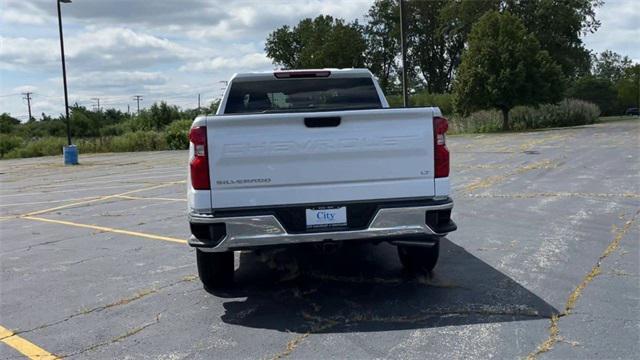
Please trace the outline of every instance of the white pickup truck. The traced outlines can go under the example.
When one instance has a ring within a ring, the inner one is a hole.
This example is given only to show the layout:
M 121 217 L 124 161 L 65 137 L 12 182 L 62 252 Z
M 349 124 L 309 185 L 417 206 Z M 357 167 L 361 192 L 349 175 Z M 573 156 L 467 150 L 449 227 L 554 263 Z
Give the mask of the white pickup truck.
M 320 69 L 235 74 L 230 80 L 216 115 L 196 117 L 190 132 L 190 168 L 188 186 L 188 216 L 192 234 L 188 243 L 196 248 L 198 271 L 205 288 L 212 289 L 228 286 L 232 283 L 234 270 L 234 251 L 295 244 L 350 241 L 388 242 L 397 245 L 400 260 L 406 268 L 416 271 L 431 271 L 436 264 L 439 252 L 439 239 L 457 228 L 451 218 L 452 200 L 449 196 L 449 154 L 445 141 L 447 122 L 437 107 L 390 108 L 375 78 L 368 69 Z

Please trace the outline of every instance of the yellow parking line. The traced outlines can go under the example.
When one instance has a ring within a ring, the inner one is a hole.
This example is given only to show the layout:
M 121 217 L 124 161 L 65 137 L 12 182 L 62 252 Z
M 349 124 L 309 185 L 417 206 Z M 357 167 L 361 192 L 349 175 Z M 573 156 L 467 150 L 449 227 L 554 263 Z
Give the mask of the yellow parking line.
M 99 198 L 101 196 L 87 196 L 89 197 L 84 197 L 68 199 L 56 200 L 39 201 L 31 202 L 6 203 L 0 204 L 0 207 L 21 206 L 28 205 L 44 204 L 51 203 L 56 203 L 72 201 L 86 200 Z
M 135 196 L 121 195 L 117 195 L 113 197 L 119 198 L 133 200 L 148 200 L 167 201 L 171 201 L 182 202 L 187 201 L 186 199 L 178 198 L 155 197 L 141 197 Z
M 106 200 L 120 196 L 123 196 L 144 191 L 156 189 L 182 183 L 185 183 L 185 181 L 175 181 L 177 182 L 172 182 L 156 185 L 149 187 L 133 190 L 118 194 L 103 196 L 93 199 L 71 203 L 59 206 L 41 210 L 36 211 L 24 214 L 21 216 L 28 216 L 39 215 L 53 211 L 59 210 L 75 206 Z
M 21 218 L 32 220 L 64 225 L 91 229 L 106 232 L 116 233 L 121 234 L 151 239 L 156 240 L 161 240 L 170 242 L 186 244 L 188 242 L 183 239 L 169 237 L 157 235 L 131 231 L 113 228 L 94 225 L 78 223 L 60 220 L 50 219 L 32 216 L 24 216 Z
M 51 360 L 58 359 L 58 357 L 51 353 L 34 344 L 23 338 L 15 334 L 10 330 L 0 326 L 0 341 L 1 341 L 30 359 L 47 360 Z

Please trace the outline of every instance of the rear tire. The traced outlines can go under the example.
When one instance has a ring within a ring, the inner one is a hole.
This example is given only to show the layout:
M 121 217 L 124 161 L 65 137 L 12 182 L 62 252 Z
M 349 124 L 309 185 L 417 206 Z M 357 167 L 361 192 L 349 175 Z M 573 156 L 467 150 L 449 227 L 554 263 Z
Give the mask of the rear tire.
M 423 246 L 397 245 L 399 258 L 404 268 L 413 273 L 418 272 L 424 272 L 429 273 L 434 269 L 438 260 L 440 243 L 438 240 L 434 246 L 429 247 Z
M 234 272 L 234 255 L 233 251 L 216 253 L 214 252 L 204 252 L 196 248 L 197 265 L 198 273 L 205 290 L 209 291 L 228 287 L 232 285 Z

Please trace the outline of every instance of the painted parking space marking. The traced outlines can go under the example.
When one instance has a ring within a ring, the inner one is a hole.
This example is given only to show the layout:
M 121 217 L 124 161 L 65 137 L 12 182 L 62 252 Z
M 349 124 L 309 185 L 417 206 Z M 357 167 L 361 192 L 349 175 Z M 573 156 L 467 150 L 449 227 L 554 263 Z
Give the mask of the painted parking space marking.
M 121 195 L 116 195 L 115 198 L 125 199 L 132 200 L 148 200 L 153 201 L 151 200 L 160 201 L 170 201 L 181 202 L 185 202 L 188 200 L 185 198 L 178 198 L 156 197 L 141 197 L 137 196 Z
M 171 186 L 172 185 L 185 183 L 184 179 L 183 181 L 179 181 L 160 184 L 148 187 L 132 190 L 122 193 L 110 195 L 103 196 L 93 199 L 71 203 L 51 208 L 36 211 L 28 213 L 17 217 L 22 217 L 39 215 L 50 212 L 63 209 L 80 205 L 83 205 L 95 202 L 100 201 L 116 198 L 119 196 L 124 196 L 145 191 Z
M 150 239 L 166 241 L 176 243 L 186 244 L 188 242 L 183 239 L 164 236 L 132 231 L 121 229 L 106 227 L 95 225 L 78 223 L 67 221 L 60 220 L 50 219 L 34 216 L 23 216 L 22 219 L 26 219 L 31 220 L 56 224 L 65 225 L 75 227 L 84 228 L 106 232 L 114 233 Z
M 30 359 L 47 360 L 59 359 L 60 358 L 27 340 L 15 334 L 10 330 L 0 325 L 0 341 L 4 343 L 18 352 Z
M 74 201 L 81 201 L 94 199 L 101 198 L 98 196 L 90 196 L 86 197 L 75 198 L 67 199 L 56 200 L 38 201 L 32 202 L 10 203 L 6 203 L 0 204 L 0 207 L 21 206 L 30 205 L 44 204 L 51 203 L 56 203 Z
M 185 174 L 179 173 L 169 173 L 171 174 L 163 173 L 159 174 L 156 172 L 150 172 L 135 174 L 119 177 L 110 177 L 111 174 L 103 176 L 108 178 L 101 180 L 95 180 L 91 178 L 85 179 L 84 177 L 82 180 L 89 184 L 93 185 L 100 184 L 125 183 L 148 182 L 153 179 L 176 178 L 183 178 Z M 37 189 L 49 189 L 70 187 L 74 187 L 74 182 L 66 182 L 64 183 L 41 185 L 34 187 Z

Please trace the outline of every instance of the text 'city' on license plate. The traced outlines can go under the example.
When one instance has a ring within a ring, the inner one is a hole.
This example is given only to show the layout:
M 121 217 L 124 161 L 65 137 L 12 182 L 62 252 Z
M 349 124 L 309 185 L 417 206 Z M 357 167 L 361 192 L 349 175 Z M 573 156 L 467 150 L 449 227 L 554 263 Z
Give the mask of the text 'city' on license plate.
M 347 225 L 346 207 L 339 207 L 335 208 L 326 208 L 310 209 L 306 209 L 306 221 L 307 227 L 319 227 L 332 226 Z

